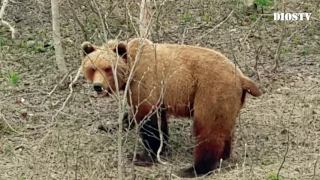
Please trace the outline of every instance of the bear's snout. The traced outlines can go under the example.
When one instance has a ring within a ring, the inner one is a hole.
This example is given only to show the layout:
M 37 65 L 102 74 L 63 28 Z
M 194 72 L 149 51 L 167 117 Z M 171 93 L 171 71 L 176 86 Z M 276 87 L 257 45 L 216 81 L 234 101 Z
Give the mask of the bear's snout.
M 98 83 L 93 85 L 93 88 L 97 93 L 101 93 L 103 91 L 103 87 L 102 84 Z

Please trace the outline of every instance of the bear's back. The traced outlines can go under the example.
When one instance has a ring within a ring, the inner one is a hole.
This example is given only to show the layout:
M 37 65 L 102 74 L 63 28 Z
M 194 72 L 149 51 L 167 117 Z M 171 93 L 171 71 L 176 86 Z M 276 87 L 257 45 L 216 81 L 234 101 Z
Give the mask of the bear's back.
M 185 105 L 189 103 L 193 103 L 193 101 L 197 88 L 201 87 L 206 88 L 219 88 L 221 92 L 232 88 L 240 80 L 234 75 L 239 73 L 238 69 L 224 56 L 220 53 L 210 49 L 187 45 L 165 44 L 154 44 L 149 42 L 145 43 L 143 47 L 137 47 L 137 42 L 129 44 L 128 49 L 130 56 L 136 64 L 136 69 L 134 77 L 135 81 L 132 86 L 134 88 L 140 87 L 140 89 L 133 90 L 137 92 L 140 91 L 139 95 L 141 99 L 148 98 L 154 98 L 147 101 L 156 102 L 161 95 L 164 85 L 165 87 L 165 95 L 164 100 L 165 104 L 171 105 L 176 104 Z M 187 112 L 178 108 L 186 108 L 184 107 L 172 106 L 171 111 L 176 112 Z M 149 96 L 141 97 L 141 94 L 153 95 Z M 136 56 L 140 50 L 141 54 L 136 57 Z M 240 91 L 240 86 L 237 87 Z
M 134 43 L 129 44 L 129 52 L 132 58 L 137 56 L 138 50 L 141 52 L 137 65 L 139 68 L 150 71 L 157 74 L 158 70 L 161 74 L 162 71 L 166 76 L 172 76 L 177 73 L 177 71 L 184 71 L 179 73 L 184 75 L 182 76 L 187 76 L 188 73 L 195 78 L 209 77 L 213 80 L 226 80 L 235 75 L 242 75 L 239 69 L 228 59 L 220 53 L 211 49 L 207 48 L 200 47 L 188 45 L 168 44 L 157 44 L 150 41 L 145 42 L 143 47 L 139 49 L 137 45 L 138 40 L 134 40 Z M 137 59 L 133 58 L 133 62 Z

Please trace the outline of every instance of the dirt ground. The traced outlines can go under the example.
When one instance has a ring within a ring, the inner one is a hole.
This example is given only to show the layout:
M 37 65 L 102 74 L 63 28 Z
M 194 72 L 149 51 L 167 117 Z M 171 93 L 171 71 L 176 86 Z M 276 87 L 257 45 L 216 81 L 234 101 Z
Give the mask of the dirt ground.
M 256 81 L 264 93 L 262 97 L 256 98 L 248 97 L 247 104 L 239 116 L 234 149 L 231 159 L 223 162 L 221 167 L 212 175 L 203 179 L 245 180 L 249 179 L 258 180 L 264 179 L 273 180 L 320 180 L 320 174 L 320 118 L 320 10 L 319 1 L 301 0 L 290 0 L 285 3 L 286 12 L 312 12 L 311 21 L 287 22 L 283 25 L 267 13 L 281 12 L 282 5 L 280 2 L 264 9 L 264 15 L 260 19 L 261 9 L 256 10 L 243 6 L 242 1 L 229 0 L 223 1 L 195 0 L 166 1 L 162 6 L 160 0 L 150 11 L 154 12 L 150 38 L 155 42 L 183 43 L 208 47 L 220 51 L 238 65 L 244 73 Z M 70 92 L 69 84 L 75 76 L 81 61 L 80 45 L 84 40 L 83 32 L 79 26 L 71 9 L 83 24 L 90 41 L 99 44 L 103 42 L 103 34 L 97 8 L 87 0 L 73 0 L 70 8 L 67 0 L 61 1 L 63 46 L 67 65 L 71 73 L 65 78 L 57 69 L 53 47 L 50 2 L 42 0 L 22 0 L 9 3 L 4 18 L 16 28 L 18 35 L 13 41 L 7 28 L 0 26 L 0 179 L 38 180 L 47 179 L 117 179 L 117 120 L 119 115 L 117 111 L 117 100 L 110 98 L 97 98 L 91 87 L 81 75 L 74 85 L 71 98 L 63 108 L 63 104 Z M 170 118 L 170 134 L 169 153 L 161 158 L 169 164 L 165 165 L 157 164 L 150 168 L 136 167 L 125 157 L 134 150 L 137 135 L 134 131 L 124 132 L 123 152 L 124 166 L 124 178 L 129 179 L 178 179 L 170 174 L 192 164 L 192 120 Z M 137 3 L 131 1 L 127 6 L 121 1 L 115 6 L 113 1 L 97 1 L 99 9 L 107 18 L 107 33 L 109 39 L 115 38 L 119 33 L 122 40 L 135 37 L 134 26 L 127 23 L 131 16 L 134 23 L 139 16 Z M 277 50 L 280 54 L 279 67 L 274 72 Z M 98 129 L 99 125 L 107 126 L 107 132 Z M 283 42 L 279 49 L 278 44 L 283 35 Z M 282 33 L 283 26 L 286 33 Z

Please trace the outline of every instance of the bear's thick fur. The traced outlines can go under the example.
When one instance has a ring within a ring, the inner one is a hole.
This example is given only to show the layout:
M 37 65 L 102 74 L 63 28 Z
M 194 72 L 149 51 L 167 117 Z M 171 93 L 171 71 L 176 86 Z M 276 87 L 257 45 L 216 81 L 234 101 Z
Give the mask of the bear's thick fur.
M 92 81 L 95 90 L 100 94 L 108 94 L 117 89 L 124 90 L 129 74 L 133 75 L 130 84 L 130 91 L 127 95 L 137 123 L 141 123 L 140 132 L 146 150 L 137 156 L 135 164 L 140 165 L 146 165 L 156 160 L 156 156 L 160 143 L 157 119 L 161 119 L 161 128 L 164 139 L 162 153 L 169 138 L 167 123 L 167 116 L 172 115 L 180 117 L 191 117 L 194 121 L 194 136 L 196 140 L 196 145 L 194 151 L 194 163 L 192 167 L 180 171 L 178 175 L 184 177 L 193 177 L 207 173 L 218 167 L 220 159 L 226 159 L 230 157 L 232 138 L 237 116 L 245 101 L 246 92 L 257 97 L 262 94 L 253 81 L 248 78 L 230 61 L 224 55 L 211 49 L 187 45 L 169 44 L 159 44 L 153 43 L 149 40 L 136 38 L 127 43 L 114 41 L 110 41 L 107 45 L 99 47 L 86 42 L 82 44 L 82 49 L 86 54 L 82 62 L 83 72 L 86 78 Z M 111 67 L 111 62 L 117 61 L 116 73 Z M 117 74 L 118 84 L 114 82 L 113 74 Z

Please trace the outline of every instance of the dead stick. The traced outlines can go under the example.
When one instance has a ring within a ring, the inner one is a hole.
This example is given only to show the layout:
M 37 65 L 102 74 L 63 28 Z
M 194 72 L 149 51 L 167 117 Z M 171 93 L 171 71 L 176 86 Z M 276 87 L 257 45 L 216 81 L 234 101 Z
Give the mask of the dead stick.
M 81 72 L 81 67 L 79 67 L 79 68 L 76 75 L 72 81 L 69 85 L 70 92 L 69 94 L 63 103 L 62 107 L 58 110 L 52 118 L 53 121 L 54 119 L 58 114 L 58 113 L 64 109 L 67 103 L 70 99 L 73 93 L 73 85 L 75 84 L 79 77 Z
M 5 123 L 6 123 L 10 130 L 14 132 L 19 134 L 20 133 L 16 131 L 9 123 L 6 119 L 4 115 L 0 112 L 0 115 Z

